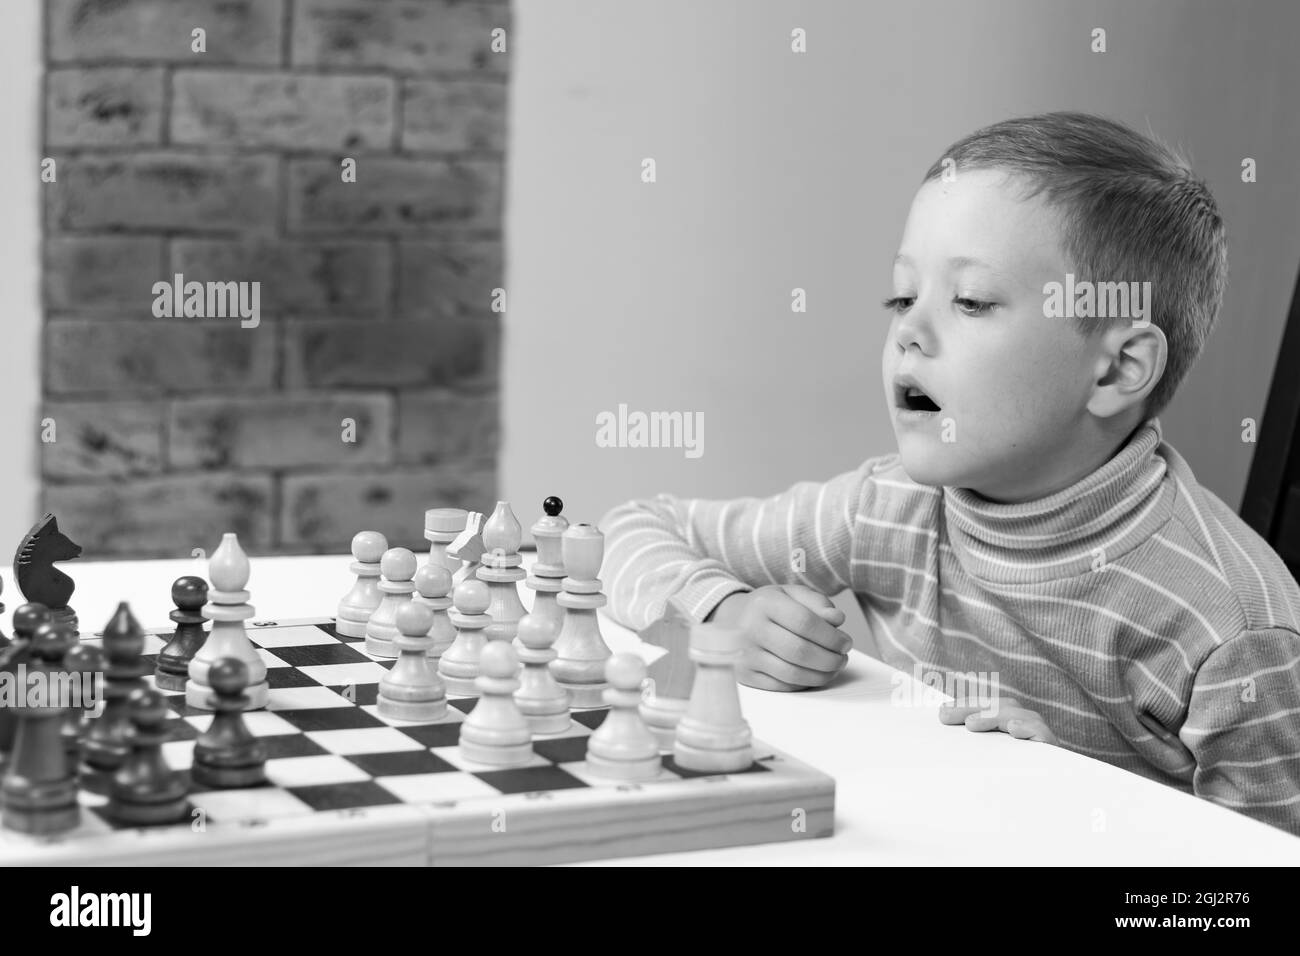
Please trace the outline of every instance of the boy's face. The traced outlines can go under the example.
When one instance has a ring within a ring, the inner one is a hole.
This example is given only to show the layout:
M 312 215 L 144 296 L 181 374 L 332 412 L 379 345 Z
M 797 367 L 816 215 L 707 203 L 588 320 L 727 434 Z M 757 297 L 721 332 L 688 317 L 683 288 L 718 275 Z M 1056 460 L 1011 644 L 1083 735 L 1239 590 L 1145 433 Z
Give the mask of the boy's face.
M 1073 328 L 1073 320 L 1044 317 L 1044 285 L 1072 271 L 1061 249 L 1058 214 L 1039 197 L 1023 200 L 1020 182 L 999 170 L 958 170 L 954 182 L 929 181 L 920 188 L 912 204 L 893 274 L 894 310 L 882 357 L 884 385 L 903 468 L 917 483 L 969 488 L 995 501 L 1023 500 L 1059 490 L 1062 464 L 1069 461 L 1071 440 L 1083 429 L 1099 357 L 1097 337 L 1086 339 Z M 940 410 L 929 414 L 905 411 L 906 402 L 896 399 L 896 376 L 910 374 Z

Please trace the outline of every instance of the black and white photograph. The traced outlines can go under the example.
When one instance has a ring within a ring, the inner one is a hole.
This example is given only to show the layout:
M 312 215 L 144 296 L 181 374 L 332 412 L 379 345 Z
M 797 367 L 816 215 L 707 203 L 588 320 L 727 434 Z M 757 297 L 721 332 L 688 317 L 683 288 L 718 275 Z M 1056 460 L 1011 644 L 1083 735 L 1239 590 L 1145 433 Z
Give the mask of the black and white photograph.
M 969 893 L 1036 910 L 1040 868 L 1110 871 L 1073 918 L 1111 936 L 1169 927 L 1240 943 L 1265 930 L 1251 871 L 1300 865 L 1300 4 L 1268 0 L 5 0 L 3 66 L 0 542 L 13 549 L 0 568 L 0 866 L 60 868 L 32 923 L 150 935 L 150 894 L 121 894 L 88 868 L 295 868 L 304 873 L 347 866 L 923 867 L 970 875 Z

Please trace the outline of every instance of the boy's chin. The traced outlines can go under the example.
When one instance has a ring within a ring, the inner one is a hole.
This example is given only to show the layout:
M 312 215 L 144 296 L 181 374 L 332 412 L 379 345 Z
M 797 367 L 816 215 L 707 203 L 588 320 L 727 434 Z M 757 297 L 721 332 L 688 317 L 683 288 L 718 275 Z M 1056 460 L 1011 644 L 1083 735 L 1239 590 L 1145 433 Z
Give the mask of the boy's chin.
M 919 484 L 933 486 L 954 485 L 957 477 L 950 463 L 943 461 L 942 450 L 932 447 L 931 439 L 905 434 L 899 437 L 899 451 L 900 463 L 910 479 Z

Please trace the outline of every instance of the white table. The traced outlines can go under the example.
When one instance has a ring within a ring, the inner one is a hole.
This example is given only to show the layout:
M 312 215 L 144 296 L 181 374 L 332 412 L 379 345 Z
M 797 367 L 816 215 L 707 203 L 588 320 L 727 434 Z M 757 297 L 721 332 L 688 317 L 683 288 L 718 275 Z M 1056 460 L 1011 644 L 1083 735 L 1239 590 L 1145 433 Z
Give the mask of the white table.
M 835 837 L 824 840 L 673 854 L 614 861 L 634 865 L 1259 865 L 1300 865 L 1300 838 L 1098 761 L 1051 746 L 940 725 L 935 709 L 943 698 L 881 662 L 855 651 L 846 671 L 832 687 L 816 692 L 777 694 L 741 688 L 743 707 L 757 736 L 833 776 L 837 783 Z M 207 575 L 204 560 L 74 562 L 64 567 L 78 584 L 73 600 L 84 633 L 101 630 L 120 600 L 128 600 L 143 627 L 167 625 L 172 581 L 181 574 Z M 253 557 L 249 588 L 259 619 L 329 616 L 353 581 L 347 556 Z M 636 635 L 604 618 L 606 641 L 618 651 L 638 646 Z M 20 599 L 6 581 L 4 632 L 11 633 L 8 617 Z M 906 690 L 914 691 L 910 707 L 893 703 Z M 532 593 L 521 589 L 527 607 Z

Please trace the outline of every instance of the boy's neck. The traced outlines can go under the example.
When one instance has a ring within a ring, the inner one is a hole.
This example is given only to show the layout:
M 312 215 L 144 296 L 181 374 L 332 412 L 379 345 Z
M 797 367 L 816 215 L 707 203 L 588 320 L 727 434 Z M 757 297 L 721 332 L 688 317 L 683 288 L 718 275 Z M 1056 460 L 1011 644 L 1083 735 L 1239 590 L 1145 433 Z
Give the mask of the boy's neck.
M 1071 448 L 1087 448 L 1078 456 L 1049 475 L 1039 477 L 1033 486 L 996 492 L 991 494 L 979 489 L 967 489 L 980 498 L 994 504 L 1012 505 L 1045 498 L 1072 486 L 1109 462 L 1131 441 L 1134 435 L 1149 420 L 1143 417 L 1134 423 L 1128 423 L 1115 427 L 1100 427 L 1088 441 L 1072 443 Z

